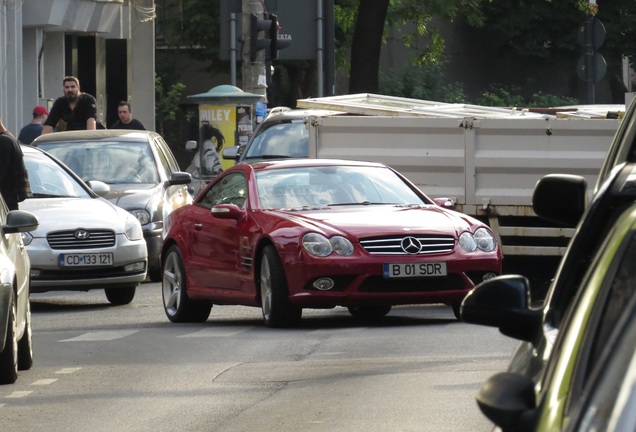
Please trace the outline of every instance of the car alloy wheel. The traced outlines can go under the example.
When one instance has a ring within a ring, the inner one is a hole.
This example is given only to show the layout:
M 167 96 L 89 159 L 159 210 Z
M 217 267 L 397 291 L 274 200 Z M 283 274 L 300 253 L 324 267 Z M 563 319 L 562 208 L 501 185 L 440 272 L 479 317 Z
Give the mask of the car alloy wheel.
M 168 250 L 163 267 L 162 290 L 163 303 L 165 312 L 169 320 L 173 322 L 205 322 L 208 318 L 211 312 L 212 304 L 208 302 L 193 302 L 187 297 L 185 270 L 181 253 L 177 246 L 171 246 Z
M 262 313 L 265 324 L 269 327 L 286 327 L 295 325 L 300 321 L 302 314 L 302 309 L 291 305 L 288 298 L 288 289 L 283 267 L 277 252 L 273 246 L 266 246 L 263 250 L 261 257 L 260 276 L 259 281 L 261 297 Z
M 32 338 L 31 313 L 30 302 L 27 298 L 27 301 L 24 333 L 18 344 L 18 370 L 28 370 L 32 367 L 33 363 Z

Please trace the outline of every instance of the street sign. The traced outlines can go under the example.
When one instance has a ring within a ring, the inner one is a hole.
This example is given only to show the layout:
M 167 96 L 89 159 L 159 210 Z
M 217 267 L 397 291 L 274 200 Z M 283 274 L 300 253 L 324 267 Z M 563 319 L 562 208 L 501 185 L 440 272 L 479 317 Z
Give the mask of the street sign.
M 580 25 L 577 36 L 577 40 L 581 47 L 586 48 L 589 42 L 591 45 L 591 49 L 596 50 L 602 46 L 606 37 L 606 31 L 604 26 L 601 21 L 594 17 L 591 17 Z M 586 31 L 589 25 L 590 34 L 588 39 Z
M 584 81 L 589 80 L 596 82 L 600 81 L 605 76 L 607 69 L 606 61 L 603 56 L 598 53 L 593 53 L 591 60 L 591 68 L 592 66 L 591 74 L 587 74 L 586 56 L 585 54 L 579 57 L 576 70 L 579 78 Z

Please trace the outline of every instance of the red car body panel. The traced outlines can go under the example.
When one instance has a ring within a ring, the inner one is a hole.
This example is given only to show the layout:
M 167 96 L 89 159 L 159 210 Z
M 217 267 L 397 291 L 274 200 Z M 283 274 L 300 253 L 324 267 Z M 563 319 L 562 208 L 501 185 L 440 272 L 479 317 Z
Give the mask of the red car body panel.
M 430 204 L 415 206 L 371 205 L 325 207 L 310 209 L 260 210 L 254 178 L 254 170 L 265 169 L 272 163 L 240 164 L 227 171 L 242 171 L 248 180 L 247 199 L 243 209 L 231 206 L 238 216 L 225 218 L 215 217 L 210 209 L 198 204 L 213 183 L 201 192 L 193 204 L 176 209 L 165 221 L 163 251 L 175 243 L 181 249 L 185 266 L 188 297 L 193 300 L 204 300 L 219 304 L 260 305 L 259 278 L 260 252 L 265 245 L 274 244 L 281 258 L 288 284 L 290 304 L 306 308 L 325 308 L 338 306 L 385 305 L 442 303 L 452 304 L 460 302 L 483 274 L 500 274 L 502 259 L 499 247 L 491 252 L 476 251 L 469 254 L 461 250 L 457 238 L 464 231 L 472 232 L 485 225 L 469 216 L 439 207 L 401 176 L 403 180 Z M 363 248 L 359 240 L 370 237 L 406 236 L 415 234 L 442 235 L 456 238 L 452 252 L 426 255 L 372 255 Z M 334 253 L 326 257 L 317 257 L 308 253 L 301 244 L 302 236 L 308 232 L 320 233 L 328 238 L 338 235 L 348 238 L 355 247 L 352 256 L 341 256 Z M 383 278 L 383 263 L 435 263 L 446 262 L 448 276 L 402 280 Z M 328 292 L 310 287 L 314 279 L 326 276 L 336 280 L 336 287 Z M 298 165 L 316 164 L 321 161 L 303 159 Z M 285 161 L 288 167 L 295 162 Z

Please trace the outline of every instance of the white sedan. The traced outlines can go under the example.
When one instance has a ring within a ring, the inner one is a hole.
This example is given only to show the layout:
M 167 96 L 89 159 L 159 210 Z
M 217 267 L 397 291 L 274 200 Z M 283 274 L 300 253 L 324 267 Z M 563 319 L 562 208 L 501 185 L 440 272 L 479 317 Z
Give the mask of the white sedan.
M 31 292 L 42 292 L 56 290 L 68 290 L 87 291 L 93 289 L 104 289 L 109 302 L 117 305 L 128 304 L 133 300 L 137 286 L 146 278 L 148 261 L 146 244 L 140 222 L 131 214 L 99 196 L 109 193 L 109 185 L 96 181 L 86 184 L 61 162 L 42 150 L 28 146 L 22 146 L 33 196 L 20 204 L 21 209 L 30 211 L 37 216 L 40 222 L 39 229 L 22 234 L 31 263 Z

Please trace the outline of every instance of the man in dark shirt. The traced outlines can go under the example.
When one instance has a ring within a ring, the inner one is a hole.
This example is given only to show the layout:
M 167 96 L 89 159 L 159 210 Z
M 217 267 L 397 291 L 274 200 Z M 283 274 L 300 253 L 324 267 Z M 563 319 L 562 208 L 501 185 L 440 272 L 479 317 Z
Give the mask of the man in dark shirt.
M 132 118 L 132 110 L 131 105 L 128 101 L 123 101 L 119 103 L 118 110 L 118 114 L 119 118 L 111 127 L 111 129 L 122 129 L 141 130 L 145 130 L 144 126 L 139 120 Z
M 95 98 L 91 95 L 80 91 L 80 86 L 79 81 L 76 77 L 68 76 L 63 79 L 64 96 L 56 99 L 42 130 L 42 135 L 49 133 L 54 130 L 96 130 L 97 111 Z
M 18 210 L 18 202 L 22 201 L 30 194 L 30 188 L 28 184 L 28 179 L 24 165 L 23 155 L 19 144 L 13 135 L 5 128 L 0 118 L 0 192 L 9 210 Z

